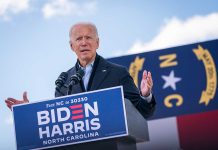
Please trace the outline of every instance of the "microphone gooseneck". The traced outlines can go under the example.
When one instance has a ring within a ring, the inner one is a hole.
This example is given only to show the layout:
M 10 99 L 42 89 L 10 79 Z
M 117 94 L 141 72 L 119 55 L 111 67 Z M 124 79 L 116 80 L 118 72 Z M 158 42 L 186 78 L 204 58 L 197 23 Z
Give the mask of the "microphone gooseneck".
M 62 72 L 58 78 L 55 82 L 56 87 L 56 91 L 57 91 L 63 95 L 64 95 L 60 90 L 62 86 L 64 86 L 65 83 L 67 79 L 68 75 L 66 72 Z
M 67 95 L 70 95 L 72 90 L 73 85 L 75 85 L 79 83 L 82 79 L 85 73 L 82 69 L 79 70 L 75 73 L 77 74 L 75 74 L 70 77 L 70 83 L 69 83 Z

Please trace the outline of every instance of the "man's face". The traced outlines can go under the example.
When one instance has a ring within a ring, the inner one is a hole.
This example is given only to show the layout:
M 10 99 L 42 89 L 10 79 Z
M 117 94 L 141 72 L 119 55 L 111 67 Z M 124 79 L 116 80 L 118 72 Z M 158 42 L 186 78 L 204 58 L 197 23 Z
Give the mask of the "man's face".
M 97 36 L 93 27 L 89 25 L 81 25 L 83 24 L 79 25 L 74 26 L 74 27 L 71 32 L 71 38 L 70 42 L 71 48 L 76 54 L 81 64 L 82 65 L 87 64 L 93 61 L 96 55 L 96 50 L 98 49 L 99 45 L 99 40 Z

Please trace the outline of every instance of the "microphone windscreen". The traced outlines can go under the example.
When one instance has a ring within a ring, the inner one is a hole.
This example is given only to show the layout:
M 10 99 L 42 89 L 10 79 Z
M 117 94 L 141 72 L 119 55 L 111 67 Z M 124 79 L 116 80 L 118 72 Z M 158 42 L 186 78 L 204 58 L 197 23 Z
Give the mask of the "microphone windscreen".
M 67 79 L 68 75 L 66 72 L 62 72 L 58 78 L 55 82 L 56 86 L 58 86 L 60 88 L 62 86 L 63 86 Z

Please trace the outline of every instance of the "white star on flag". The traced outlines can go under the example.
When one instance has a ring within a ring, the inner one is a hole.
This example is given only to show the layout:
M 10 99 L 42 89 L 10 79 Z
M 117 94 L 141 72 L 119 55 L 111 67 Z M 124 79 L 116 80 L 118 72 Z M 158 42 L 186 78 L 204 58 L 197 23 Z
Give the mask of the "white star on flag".
M 181 80 L 181 78 L 177 77 L 175 77 L 174 72 L 174 70 L 172 70 L 169 75 L 169 76 L 162 75 L 161 77 L 165 80 L 165 84 L 163 85 L 163 89 L 164 89 L 170 86 L 173 90 L 176 90 L 176 82 L 182 81 Z

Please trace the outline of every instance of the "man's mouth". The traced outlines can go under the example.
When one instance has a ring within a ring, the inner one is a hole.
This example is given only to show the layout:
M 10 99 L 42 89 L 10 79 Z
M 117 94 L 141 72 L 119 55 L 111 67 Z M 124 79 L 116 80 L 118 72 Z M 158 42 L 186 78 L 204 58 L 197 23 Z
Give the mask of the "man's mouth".
M 80 50 L 80 52 L 86 52 L 90 50 L 87 49 L 83 49 L 85 50 Z

